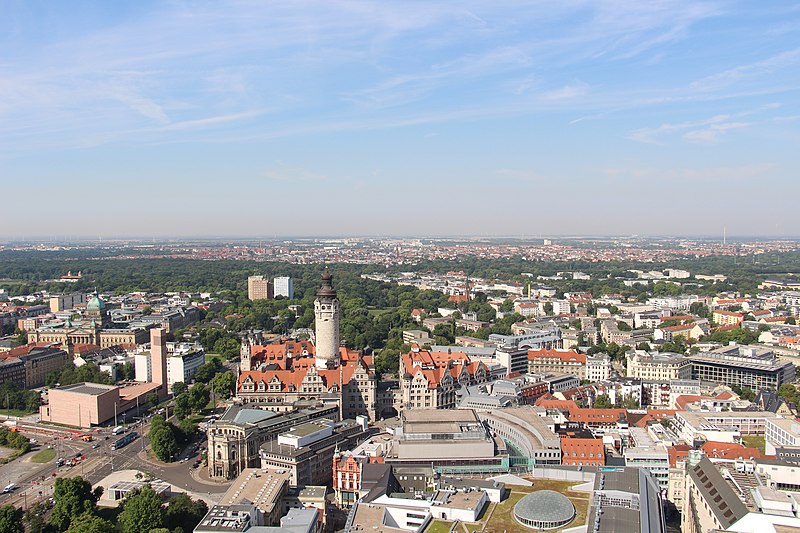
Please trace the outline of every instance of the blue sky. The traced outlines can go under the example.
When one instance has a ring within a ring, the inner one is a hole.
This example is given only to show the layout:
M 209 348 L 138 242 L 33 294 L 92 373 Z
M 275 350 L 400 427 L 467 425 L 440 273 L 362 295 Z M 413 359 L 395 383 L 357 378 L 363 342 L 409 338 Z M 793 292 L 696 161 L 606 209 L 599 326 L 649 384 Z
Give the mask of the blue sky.
M 207 2 L 158 1 L 72 2 L 0 1 L 0 179 L 5 215 L 0 236 L 136 236 L 409 235 L 720 234 L 726 225 L 729 235 L 800 235 L 796 206 L 800 185 L 800 2 L 671 1 L 422 1 L 390 2 L 308 1 Z M 36 217 L 37 207 L 47 208 L 48 217 Z

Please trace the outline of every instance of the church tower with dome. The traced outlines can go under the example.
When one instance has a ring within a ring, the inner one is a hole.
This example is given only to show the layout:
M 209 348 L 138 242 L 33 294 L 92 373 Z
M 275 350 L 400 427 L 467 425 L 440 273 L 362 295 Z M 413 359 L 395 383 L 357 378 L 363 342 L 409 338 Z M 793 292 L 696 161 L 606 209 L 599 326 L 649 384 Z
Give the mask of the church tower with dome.
M 338 367 L 340 362 L 339 348 L 340 344 L 340 303 L 337 297 L 337 293 L 332 284 L 332 276 L 327 268 L 322 276 L 322 284 L 316 295 L 317 297 L 314 304 L 315 316 L 315 354 L 317 367 L 330 369 Z

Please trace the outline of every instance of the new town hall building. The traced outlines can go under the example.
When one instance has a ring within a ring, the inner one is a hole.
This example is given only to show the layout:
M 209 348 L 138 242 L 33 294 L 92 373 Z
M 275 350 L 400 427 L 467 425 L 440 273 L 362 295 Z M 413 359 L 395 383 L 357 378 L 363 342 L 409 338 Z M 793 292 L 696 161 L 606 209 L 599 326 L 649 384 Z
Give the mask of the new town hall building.
M 332 275 L 326 271 L 315 301 L 315 343 L 308 341 L 283 341 L 265 345 L 251 344 L 248 339 L 243 342 L 236 398 L 243 404 L 260 404 L 261 408 L 278 411 L 287 411 L 297 402 L 320 400 L 326 403 L 334 402 L 340 404 L 341 419 L 354 418 L 358 415 L 366 415 L 373 421 L 376 416 L 377 381 L 372 357 L 340 346 L 339 328 L 340 314 L 340 304 L 335 290 L 332 286 Z

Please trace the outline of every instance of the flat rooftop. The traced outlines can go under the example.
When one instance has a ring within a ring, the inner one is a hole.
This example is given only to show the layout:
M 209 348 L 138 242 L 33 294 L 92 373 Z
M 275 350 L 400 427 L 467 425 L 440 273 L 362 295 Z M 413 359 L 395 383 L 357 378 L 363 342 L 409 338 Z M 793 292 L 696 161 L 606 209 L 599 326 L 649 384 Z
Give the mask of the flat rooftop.
M 140 398 L 158 389 L 161 385 L 157 383 L 142 383 L 142 384 L 121 388 L 119 393 L 122 400 L 134 400 L 138 397 Z
M 58 388 L 57 391 L 65 391 L 73 393 L 97 396 L 108 392 L 117 388 L 116 386 L 91 383 L 85 382 L 87 383 L 79 383 Z
M 285 436 L 300 438 L 309 436 L 331 427 L 331 422 L 327 419 L 318 419 L 318 420 L 307 422 L 294 427 L 281 435 Z
M 218 505 L 228 506 L 246 502 L 251 502 L 264 512 L 269 513 L 276 505 L 280 504 L 280 500 L 284 487 L 289 485 L 290 474 L 287 470 L 275 469 L 263 470 L 259 468 L 248 468 L 243 470 L 234 483 L 222 497 Z

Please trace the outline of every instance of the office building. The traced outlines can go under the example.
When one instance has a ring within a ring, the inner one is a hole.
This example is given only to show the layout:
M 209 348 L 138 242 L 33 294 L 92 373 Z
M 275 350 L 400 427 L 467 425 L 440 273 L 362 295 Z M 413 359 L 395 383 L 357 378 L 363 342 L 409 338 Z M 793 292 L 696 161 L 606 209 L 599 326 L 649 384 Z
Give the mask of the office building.
M 648 381 L 667 382 L 674 380 L 683 380 L 690 379 L 692 370 L 691 361 L 685 356 L 673 353 L 648 352 L 641 350 L 636 350 L 627 355 L 627 376 L 631 378 L 640 379 Z
M 692 371 L 691 379 L 746 388 L 756 391 L 764 389 L 774 390 L 786 383 L 794 382 L 796 374 L 796 368 L 794 364 L 788 361 L 781 361 L 774 352 L 759 347 L 743 346 L 724 346 L 712 351 L 690 356 Z
M 249 300 L 254 300 L 273 299 L 273 286 L 271 282 L 262 275 L 257 275 L 248 277 L 248 296 Z
M 281 277 L 275 277 L 273 281 L 273 294 L 276 298 L 280 296 L 290 299 L 294 298 L 293 278 L 286 276 Z

